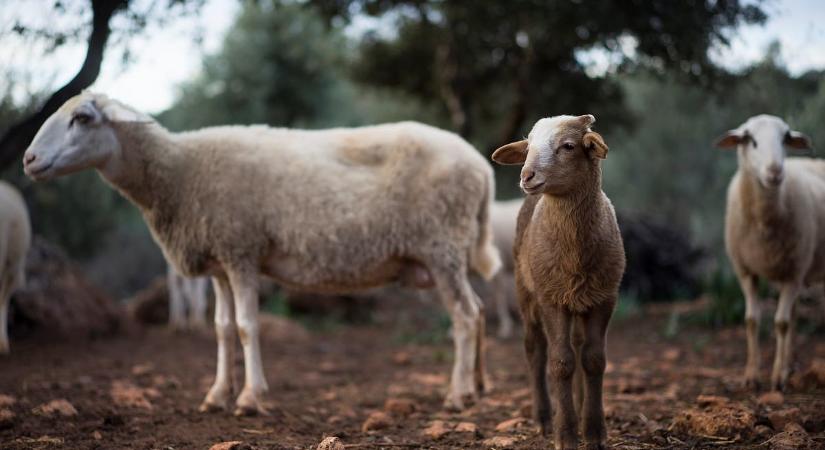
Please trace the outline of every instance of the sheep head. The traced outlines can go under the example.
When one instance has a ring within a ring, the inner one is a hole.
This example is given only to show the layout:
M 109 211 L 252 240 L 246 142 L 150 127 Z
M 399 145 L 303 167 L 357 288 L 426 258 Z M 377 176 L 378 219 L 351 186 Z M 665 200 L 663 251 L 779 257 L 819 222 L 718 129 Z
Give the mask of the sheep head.
M 786 149 L 803 150 L 808 150 L 812 148 L 810 139 L 805 135 L 792 129 L 780 118 L 768 115 L 759 115 L 750 118 L 743 124 L 737 128 L 729 131 L 716 140 L 715 145 L 722 149 L 738 149 L 740 167 L 756 176 L 760 183 L 767 188 L 776 188 L 781 185 L 784 175 L 784 162 L 786 154 Z
M 500 164 L 523 164 L 520 182 L 521 189 L 527 194 L 546 193 L 556 195 L 562 195 L 570 192 L 580 186 L 583 179 L 592 172 L 592 167 L 607 156 L 608 148 L 602 136 L 590 129 L 595 120 L 594 116 L 588 114 L 580 116 L 564 115 L 541 119 L 533 127 L 527 139 L 502 146 L 494 152 L 491 159 Z
M 120 154 L 120 145 L 112 124 L 116 122 L 152 122 L 151 118 L 136 112 L 115 101 L 98 94 L 84 92 L 67 101 L 43 123 L 24 155 L 24 170 L 27 175 L 37 181 L 44 180 L 90 168 L 101 168 L 116 154 Z

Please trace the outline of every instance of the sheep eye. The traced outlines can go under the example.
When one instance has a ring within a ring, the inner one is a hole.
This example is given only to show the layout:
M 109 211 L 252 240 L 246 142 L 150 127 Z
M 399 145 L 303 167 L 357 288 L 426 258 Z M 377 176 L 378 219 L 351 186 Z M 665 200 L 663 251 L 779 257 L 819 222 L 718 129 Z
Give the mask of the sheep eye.
M 758 146 L 756 140 L 749 134 L 745 134 L 743 139 L 744 139 L 745 142 L 750 142 L 753 146 L 755 148 L 759 147 Z
M 576 147 L 575 146 L 573 143 L 567 142 L 563 144 L 563 148 L 567 150 L 572 150 Z
M 83 125 L 88 124 L 92 119 L 91 115 L 82 112 L 78 112 L 73 115 L 71 120 L 69 124 L 70 127 L 76 122 Z

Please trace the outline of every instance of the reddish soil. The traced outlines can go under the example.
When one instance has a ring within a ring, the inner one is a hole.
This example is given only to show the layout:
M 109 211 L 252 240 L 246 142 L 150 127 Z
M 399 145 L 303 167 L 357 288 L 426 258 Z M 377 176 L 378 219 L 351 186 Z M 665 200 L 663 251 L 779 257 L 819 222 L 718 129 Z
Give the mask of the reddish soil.
M 495 390 L 462 414 L 446 412 L 441 407 L 451 360 L 451 344 L 443 339 L 410 339 L 417 332 L 406 314 L 391 315 L 366 325 L 335 325 L 292 340 L 264 338 L 264 361 L 269 384 L 270 417 L 237 418 L 228 413 L 202 414 L 196 410 L 211 381 L 215 363 L 215 343 L 211 332 L 178 335 L 156 327 L 130 335 L 94 341 L 50 341 L 38 336 L 12 341 L 12 355 L 0 359 L 0 449 L 65 448 L 207 449 L 222 441 L 241 441 L 256 449 L 313 449 L 326 436 L 338 436 L 347 448 L 544 448 L 553 448 L 550 441 L 538 436 L 531 421 L 517 420 L 530 407 L 521 340 L 499 341 L 489 338 L 488 362 Z M 674 340 L 663 336 L 669 313 L 649 311 L 642 316 L 614 323 L 609 336 L 609 365 L 605 383 L 609 444 L 614 448 L 790 448 L 825 448 L 825 381 L 807 367 L 825 357 L 823 335 L 800 335 L 800 369 L 785 397 L 763 399 L 739 387 L 745 348 L 743 326 L 714 332 L 703 329 L 682 329 Z M 382 428 L 364 432 L 361 427 L 372 412 L 384 410 L 387 399 L 403 399 L 390 404 Z M 768 337 L 765 347 L 765 378 L 772 347 Z M 720 421 L 742 416 L 745 425 Z M 240 378 L 242 362 L 238 359 L 235 370 Z

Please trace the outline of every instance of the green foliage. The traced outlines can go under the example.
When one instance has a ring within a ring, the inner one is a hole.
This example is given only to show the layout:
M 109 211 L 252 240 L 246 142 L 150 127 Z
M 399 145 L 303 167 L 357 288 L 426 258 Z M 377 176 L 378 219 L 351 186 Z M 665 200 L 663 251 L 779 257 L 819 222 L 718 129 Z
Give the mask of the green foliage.
M 721 267 L 709 275 L 704 290 L 710 301 L 707 309 L 694 319 L 702 324 L 713 327 L 719 327 L 744 323 L 745 303 L 742 292 L 737 279 L 726 265 Z
M 286 317 L 290 317 L 291 313 L 287 299 L 283 292 L 280 290 L 276 290 L 265 297 L 263 302 L 262 309 L 263 311 L 268 313 Z

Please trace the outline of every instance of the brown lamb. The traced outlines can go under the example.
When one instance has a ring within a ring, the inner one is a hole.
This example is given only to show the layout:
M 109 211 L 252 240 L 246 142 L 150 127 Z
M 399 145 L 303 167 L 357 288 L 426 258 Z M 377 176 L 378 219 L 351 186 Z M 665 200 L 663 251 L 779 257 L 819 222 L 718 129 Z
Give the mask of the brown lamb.
M 523 164 L 520 186 L 528 195 L 519 213 L 514 249 L 517 291 L 525 328 L 525 348 L 529 366 L 534 418 L 546 436 L 550 430 L 551 404 L 553 413 L 552 430 L 556 449 L 574 449 L 578 448 L 577 416 L 587 448 L 605 448 L 606 434 L 602 396 L 603 375 L 606 367 L 605 338 L 607 327 L 618 296 L 618 291 L 625 265 L 624 250 L 612 204 L 601 188 L 601 160 L 605 158 L 608 148 L 601 136 L 589 129 L 595 119 L 592 115 L 547 117 L 537 122 L 527 139 L 503 146 L 493 154 L 493 160 L 501 164 Z M 547 365 L 553 396 L 548 396 Z

